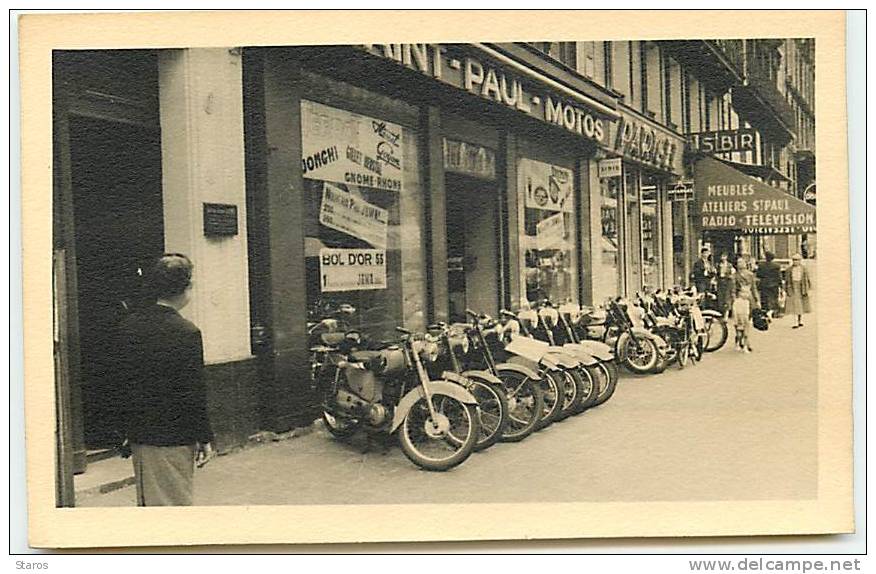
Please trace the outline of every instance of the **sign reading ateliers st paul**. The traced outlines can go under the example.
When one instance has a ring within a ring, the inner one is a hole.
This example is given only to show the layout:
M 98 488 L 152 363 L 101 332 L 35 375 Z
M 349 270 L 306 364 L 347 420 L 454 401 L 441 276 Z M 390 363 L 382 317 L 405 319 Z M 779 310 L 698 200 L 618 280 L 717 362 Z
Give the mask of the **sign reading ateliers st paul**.
M 697 162 L 694 175 L 695 195 L 701 228 L 705 230 L 735 230 L 748 233 L 771 234 L 791 234 L 816 232 L 816 211 L 814 207 L 780 190 L 776 189 L 730 167 L 715 159 L 706 157 Z
M 476 56 L 455 45 L 427 44 L 370 44 L 363 47 L 371 54 L 393 60 L 406 67 L 418 71 L 435 79 L 523 113 L 599 143 L 605 143 L 607 132 L 606 120 L 590 109 L 565 100 L 536 82 L 518 75 L 493 62 L 486 54 Z

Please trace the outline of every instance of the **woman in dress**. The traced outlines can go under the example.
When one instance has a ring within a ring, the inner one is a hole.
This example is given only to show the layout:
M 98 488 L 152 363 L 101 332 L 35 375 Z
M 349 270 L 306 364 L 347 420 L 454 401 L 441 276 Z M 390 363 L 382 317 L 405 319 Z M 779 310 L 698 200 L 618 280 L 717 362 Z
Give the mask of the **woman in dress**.
M 723 313 L 725 321 L 729 318 L 730 308 L 734 298 L 736 269 L 730 261 L 726 252 L 722 252 L 716 269 L 717 281 L 717 302 L 719 310 Z
M 811 289 L 811 281 L 807 270 L 802 264 L 802 256 L 796 253 L 792 258 L 792 264 L 785 272 L 786 297 L 785 310 L 785 314 L 790 315 L 796 315 L 796 322 L 792 328 L 798 328 L 803 327 L 802 319 L 802 315 L 810 312 L 811 308 L 809 298 L 809 292 Z

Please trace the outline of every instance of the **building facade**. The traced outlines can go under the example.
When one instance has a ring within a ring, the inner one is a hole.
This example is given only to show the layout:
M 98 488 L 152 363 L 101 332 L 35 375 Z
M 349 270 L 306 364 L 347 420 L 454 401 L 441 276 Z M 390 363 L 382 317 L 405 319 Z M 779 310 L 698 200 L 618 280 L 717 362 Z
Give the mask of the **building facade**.
M 58 52 L 55 61 L 55 228 L 56 296 L 62 319 L 59 369 L 76 472 L 84 471 L 89 455 L 113 446 L 119 434 L 111 361 L 113 324 L 138 300 L 139 271 L 145 260 L 162 252 L 186 252 L 196 265 L 193 301 L 183 312 L 203 330 L 211 416 L 220 450 L 232 449 L 260 431 L 282 432 L 313 422 L 318 402 L 309 380 L 308 323 L 330 305 L 348 304 L 357 309 L 357 323 L 376 337 L 389 337 L 396 325 L 420 330 L 433 321 L 462 319 L 467 308 L 491 314 L 542 299 L 598 304 L 611 296 L 686 283 L 695 254 L 703 241 L 736 252 L 797 249 L 799 236 L 704 229 L 692 196 L 697 158 L 706 155 L 781 191 L 801 197 L 814 179 L 813 45 L 807 40 L 771 41 L 722 41 L 430 44 L 92 52 Z M 690 137 L 735 131 L 752 139 L 721 151 L 691 148 Z

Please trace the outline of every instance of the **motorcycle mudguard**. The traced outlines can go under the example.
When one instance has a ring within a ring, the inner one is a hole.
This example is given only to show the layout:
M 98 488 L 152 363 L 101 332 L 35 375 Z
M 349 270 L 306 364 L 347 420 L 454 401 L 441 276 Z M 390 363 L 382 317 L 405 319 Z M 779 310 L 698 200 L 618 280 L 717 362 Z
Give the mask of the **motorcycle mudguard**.
M 581 347 L 589 354 L 602 361 L 610 361 L 614 359 L 614 353 L 611 346 L 600 341 L 586 340 L 582 340 L 577 344 Z
M 565 349 L 559 348 L 559 350 L 551 350 L 543 356 L 541 362 L 551 368 L 564 368 L 569 369 L 579 367 L 580 363 L 577 359 L 568 353 Z
M 709 310 L 701 309 L 701 314 L 705 317 L 709 317 L 722 319 L 723 318 L 723 314 L 721 312 L 713 310 Z
M 598 364 L 598 359 L 596 358 L 585 349 L 578 344 L 574 343 L 568 343 L 563 346 L 563 348 L 581 363 L 587 366 L 592 366 Z
M 467 378 L 491 384 L 496 384 L 501 385 L 502 383 L 500 379 L 488 371 L 478 370 L 470 370 L 462 373 L 463 376 Z
M 432 395 L 445 395 L 467 404 L 477 404 L 475 397 L 467 390 L 455 382 L 441 381 L 431 381 L 428 383 Z M 402 423 L 415 403 L 426 395 L 422 386 L 418 386 L 406 394 L 399 402 L 394 412 L 390 430 L 390 433 L 394 432 Z M 455 376 L 462 378 L 459 374 Z
M 530 366 L 526 364 L 522 364 L 517 362 L 507 362 L 507 363 L 496 364 L 496 370 L 500 371 L 504 370 L 513 371 L 533 380 L 539 380 L 543 377 L 539 374 L 538 365 L 534 363 Z
M 656 334 L 642 327 L 633 327 L 632 330 L 636 335 L 648 338 L 654 341 L 660 351 L 663 352 L 669 348 L 669 346 L 663 338 Z M 618 343 L 624 338 L 625 335 L 630 336 L 624 332 L 619 338 Z M 620 347 L 619 343 L 618 348 Z

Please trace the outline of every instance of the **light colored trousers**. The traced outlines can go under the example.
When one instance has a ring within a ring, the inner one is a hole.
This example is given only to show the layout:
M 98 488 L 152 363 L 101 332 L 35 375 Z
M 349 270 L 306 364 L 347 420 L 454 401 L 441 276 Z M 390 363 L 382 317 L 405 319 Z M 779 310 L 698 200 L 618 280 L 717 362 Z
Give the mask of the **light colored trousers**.
M 195 445 L 175 446 L 157 446 L 132 444 L 132 456 L 136 485 L 138 506 L 192 506 Z

